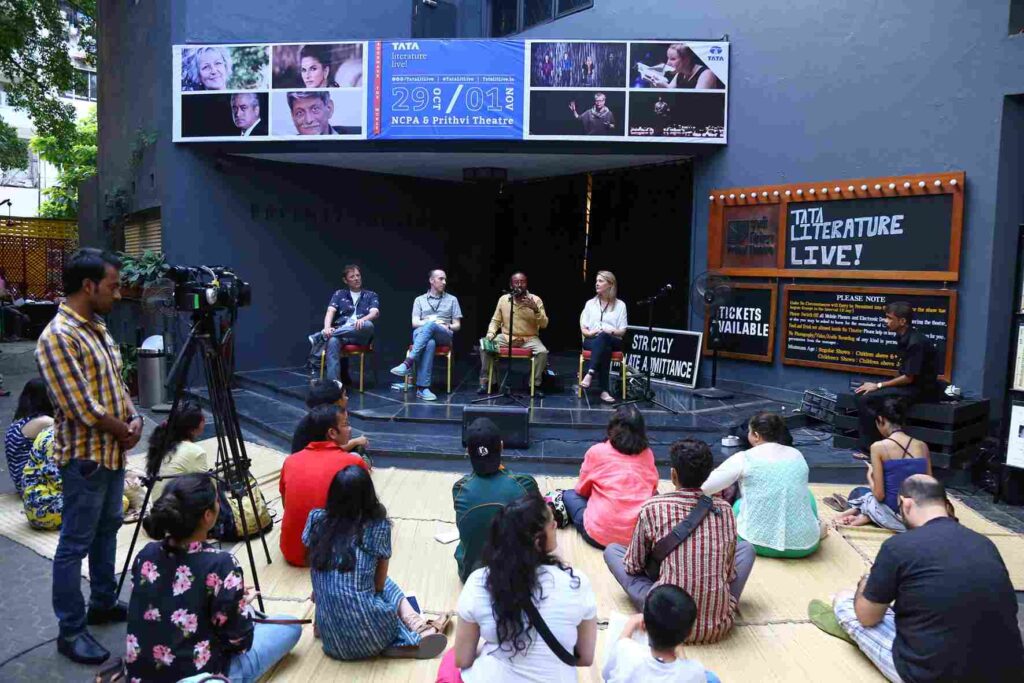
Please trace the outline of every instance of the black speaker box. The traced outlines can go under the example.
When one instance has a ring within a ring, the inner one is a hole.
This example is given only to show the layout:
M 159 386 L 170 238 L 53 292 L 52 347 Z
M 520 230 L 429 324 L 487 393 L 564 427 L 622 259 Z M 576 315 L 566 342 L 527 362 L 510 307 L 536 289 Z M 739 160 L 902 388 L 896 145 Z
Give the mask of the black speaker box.
M 514 405 L 510 406 L 477 406 L 467 405 L 463 411 L 462 443 L 465 448 L 466 444 L 466 432 L 469 425 L 476 419 L 485 417 L 493 421 L 499 429 L 505 448 L 527 448 L 529 444 L 529 412 L 527 408 Z

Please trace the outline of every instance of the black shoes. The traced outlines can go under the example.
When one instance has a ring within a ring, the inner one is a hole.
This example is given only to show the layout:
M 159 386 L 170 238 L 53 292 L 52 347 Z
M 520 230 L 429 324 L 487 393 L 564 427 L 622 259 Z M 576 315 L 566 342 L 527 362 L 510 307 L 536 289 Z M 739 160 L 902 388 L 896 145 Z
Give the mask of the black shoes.
M 533 398 L 536 398 L 541 399 L 545 397 L 545 393 L 539 388 L 535 388 L 533 394 Z
M 91 665 L 102 663 L 110 657 L 110 652 L 101 645 L 91 634 L 86 631 L 72 639 L 57 638 L 57 649 L 60 654 L 77 663 Z
M 87 610 L 86 621 L 88 625 L 99 625 L 108 623 L 123 622 L 127 621 L 128 608 L 126 603 L 119 601 L 111 607 L 102 609 L 91 607 Z
M 484 385 L 480 385 L 477 391 L 475 392 L 479 395 L 484 395 L 488 394 L 488 388 Z

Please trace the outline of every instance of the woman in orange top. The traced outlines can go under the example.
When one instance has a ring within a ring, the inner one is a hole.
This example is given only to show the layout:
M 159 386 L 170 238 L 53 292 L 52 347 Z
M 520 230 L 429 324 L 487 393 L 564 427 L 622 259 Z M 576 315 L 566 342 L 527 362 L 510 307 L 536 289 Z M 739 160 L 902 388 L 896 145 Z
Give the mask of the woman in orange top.
M 643 416 L 634 405 L 625 405 L 617 408 L 609 421 L 606 441 L 594 445 L 587 451 L 575 489 L 563 492 L 563 501 L 568 515 L 585 540 L 591 545 L 601 549 L 612 543 L 628 545 L 642 504 L 651 496 L 657 494 L 658 476 L 653 453 L 649 447 Z

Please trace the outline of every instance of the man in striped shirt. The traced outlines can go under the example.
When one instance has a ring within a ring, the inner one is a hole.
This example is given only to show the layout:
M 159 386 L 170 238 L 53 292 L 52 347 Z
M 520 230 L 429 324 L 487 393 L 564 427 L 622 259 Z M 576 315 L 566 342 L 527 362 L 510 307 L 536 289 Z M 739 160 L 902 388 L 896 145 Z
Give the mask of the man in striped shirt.
M 61 533 L 53 565 L 52 602 L 59 623 L 58 652 L 79 663 L 94 664 L 106 660 L 110 653 L 89 634 L 87 625 L 127 620 L 126 605 L 117 601 L 115 573 L 116 535 L 122 523 L 125 453 L 140 440 L 142 424 L 121 377 L 122 362 L 119 351 L 100 316 L 109 313 L 120 296 L 119 281 L 120 262 L 111 254 L 95 249 L 82 248 L 69 259 L 63 274 L 67 299 L 39 337 L 35 357 L 55 406 L 54 455 L 61 468 L 64 504 Z M 80 588 L 81 561 L 88 554 L 91 590 L 88 612 Z
M 686 643 L 707 643 L 719 641 L 731 629 L 737 604 L 753 565 L 755 555 L 752 545 L 745 541 L 737 542 L 736 524 L 732 509 L 722 497 L 715 497 L 713 508 L 689 536 L 670 553 L 661 564 L 659 578 L 655 583 L 644 572 L 648 557 L 659 540 L 670 534 L 674 526 L 683 521 L 696 506 L 702 495 L 701 486 L 713 469 L 712 453 L 707 444 L 699 440 L 685 439 L 674 442 L 670 448 L 672 466 L 671 477 L 675 491 L 653 497 L 643 504 L 628 549 L 618 544 L 609 545 L 604 552 L 605 562 L 638 611 L 642 611 L 646 595 L 655 585 L 670 584 L 678 586 L 691 596 L 697 605 L 698 617 Z

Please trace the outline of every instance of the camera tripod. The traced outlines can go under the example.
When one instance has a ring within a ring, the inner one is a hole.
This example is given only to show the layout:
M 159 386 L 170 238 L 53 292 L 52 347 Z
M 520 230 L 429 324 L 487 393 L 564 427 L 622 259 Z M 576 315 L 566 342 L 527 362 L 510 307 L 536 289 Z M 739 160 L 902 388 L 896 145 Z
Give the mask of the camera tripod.
M 186 342 L 171 368 L 167 385 L 172 388 L 174 399 L 167 423 L 172 424 L 180 409 L 191 364 L 195 356 L 200 356 L 217 440 L 217 459 L 211 475 L 216 481 L 218 488 L 234 499 L 238 508 L 253 581 L 261 613 L 264 608 L 244 504 L 245 498 L 249 501 L 254 518 L 258 524 L 256 501 L 249 473 L 251 462 L 246 452 L 233 395 L 231 391 L 229 371 L 223 353 L 225 342 L 232 334 L 231 326 L 226 330 L 222 340 L 217 337 L 213 310 L 193 312 L 192 325 Z M 153 486 L 157 481 L 168 480 L 184 475 L 144 477 L 146 492 L 118 584 L 118 596 L 128 573 L 141 527 L 151 496 Z M 265 536 L 260 537 L 268 564 L 271 559 Z M 170 430 L 164 430 L 164 443 L 159 444 L 161 452 L 165 452 Z

